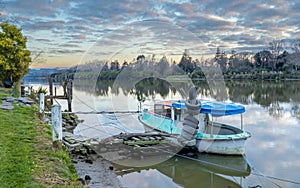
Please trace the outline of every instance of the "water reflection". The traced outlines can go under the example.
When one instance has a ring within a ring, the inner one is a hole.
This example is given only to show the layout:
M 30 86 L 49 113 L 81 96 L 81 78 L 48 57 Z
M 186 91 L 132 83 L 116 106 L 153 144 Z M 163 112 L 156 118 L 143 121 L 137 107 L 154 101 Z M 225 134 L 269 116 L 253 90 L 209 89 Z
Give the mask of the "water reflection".
M 300 154 L 300 140 L 299 136 L 300 132 L 299 126 L 300 118 L 300 81 L 226 81 L 226 90 L 231 101 L 240 103 L 245 105 L 246 109 L 244 116 L 245 129 L 252 134 L 252 138 L 246 142 L 246 153 L 247 157 L 251 163 L 258 171 L 253 172 L 261 176 L 252 175 L 248 176 L 245 181 L 246 187 L 260 185 L 264 187 L 277 187 L 276 183 L 282 187 L 299 187 L 300 184 L 291 183 L 287 180 L 297 182 L 300 178 L 299 172 L 300 166 L 299 158 Z M 185 95 L 172 88 L 186 87 L 186 83 L 160 80 L 154 82 L 169 82 L 172 84 L 160 84 L 149 81 L 143 80 L 137 88 L 133 88 L 123 91 L 120 85 L 118 97 L 116 97 L 116 91 L 112 89 L 114 82 L 105 82 L 96 86 L 105 95 L 96 94 L 92 88 L 89 90 L 85 87 L 78 86 L 78 92 L 84 96 L 88 93 L 94 96 L 98 102 L 96 106 L 103 111 L 104 100 L 113 95 L 118 104 L 122 102 L 125 98 L 129 98 L 131 103 L 135 103 L 137 98 L 141 99 L 146 98 L 155 99 L 159 98 L 166 99 L 178 99 Z M 150 187 L 162 187 L 164 181 L 168 187 L 179 187 L 184 186 L 173 176 L 167 176 L 162 172 L 153 167 L 148 170 L 142 168 L 138 173 L 135 171 L 130 174 L 123 174 L 122 181 L 129 187 L 142 187 L 138 185 L 144 185 Z M 212 92 L 205 81 L 194 81 L 194 84 L 200 88 L 200 92 L 199 97 L 212 97 Z M 121 122 L 126 126 L 131 125 L 136 127 L 129 127 L 135 130 L 140 126 L 137 121 L 135 124 L 131 119 L 125 122 L 123 118 Z M 236 119 L 232 118 L 229 123 L 234 124 L 239 124 L 239 118 Z M 264 175 L 282 179 L 285 181 L 265 178 Z M 135 186 L 129 186 L 131 181 L 136 182 Z M 156 182 L 160 182 L 159 185 L 152 185 Z M 111 129 L 107 132 L 111 133 Z M 210 182 L 210 178 L 206 179 Z
M 240 156 L 225 156 L 202 154 L 198 154 L 192 157 L 187 155 L 175 156 L 159 164 L 151 166 L 139 168 L 137 167 L 120 166 L 119 163 L 114 164 L 115 170 L 121 181 L 128 187 L 162 187 L 162 182 L 166 181 L 166 177 L 168 177 L 168 187 L 177 187 L 196 188 L 201 187 L 210 188 L 238 187 L 242 187 L 243 179 L 250 174 L 250 168 L 245 159 Z M 149 174 L 155 175 L 158 181 L 154 181 L 144 184 L 145 180 L 147 179 Z M 134 178 L 134 182 L 130 181 Z M 235 175 L 235 178 L 231 177 Z
M 268 109 L 269 114 L 278 119 L 283 116 L 284 110 L 282 103 L 291 103 L 293 107 L 289 109 L 295 117 L 299 118 L 299 107 L 300 95 L 297 94 L 300 90 L 300 81 L 225 81 L 228 100 L 244 104 L 251 104 L 255 103 L 267 109 Z M 165 100 L 171 94 L 175 95 L 178 94 L 181 98 L 185 98 L 186 92 L 190 84 L 189 82 L 181 81 L 164 80 L 155 78 L 148 78 L 137 82 L 133 88 L 123 87 L 122 84 L 117 84 L 113 81 L 98 81 L 96 86 L 89 84 L 89 81 L 84 80 L 80 80 L 75 83 L 76 89 L 96 96 L 107 96 L 110 94 L 118 96 L 122 90 L 125 96 L 131 95 L 132 96 L 136 96 L 137 100 L 142 101 L 146 99 L 153 99 L 159 95 Z M 192 81 L 195 86 L 199 87 L 199 96 L 204 98 L 209 97 L 216 98 L 222 91 L 213 91 L 207 82 L 202 80 Z M 182 90 L 177 88 L 185 88 Z
M 300 95 L 297 94 L 300 90 L 300 81 L 225 81 L 226 89 L 228 92 L 228 96 L 232 101 L 237 102 L 244 104 L 248 104 L 254 102 L 262 106 L 268 107 L 275 101 L 281 102 L 300 101 Z M 114 84 L 114 81 L 98 81 L 96 86 L 90 85 L 88 80 L 80 80 L 75 83 L 76 89 L 98 96 L 107 96 L 109 93 L 118 95 L 121 89 L 125 95 L 132 95 L 141 96 L 138 98 L 148 97 L 152 97 L 158 94 L 164 97 L 168 96 L 170 92 L 176 93 L 181 91 L 176 91 L 175 88 L 186 88 L 188 89 L 187 85 L 189 83 L 181 81 L 164 80 L 155 78 L 151 78 L 147 79 L 144 79 L 137 83 L 134 88 L 123 88 L 123 86 Z M 207 82 L 208 81 L 198 80 L 193 82 L 194 85 L 200 88 L 200 95 L 205 96 L 211 96 L 212 92 Z M 112 90 L 113 85 L 116 89 Z

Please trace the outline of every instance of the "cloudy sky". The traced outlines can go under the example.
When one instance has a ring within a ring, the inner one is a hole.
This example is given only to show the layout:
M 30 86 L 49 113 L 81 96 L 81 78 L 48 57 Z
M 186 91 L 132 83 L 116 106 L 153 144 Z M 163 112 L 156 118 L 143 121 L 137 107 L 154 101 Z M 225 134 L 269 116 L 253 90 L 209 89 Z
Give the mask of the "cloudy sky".
M 292 39 L 300 37 L 300 1 L 292 0 L 287 1 L 283 0 L 254 0 L 250 1 L 236 0 L 163 0 L 154 1 L 130 0 L 90 0 L 82 1 L 76 0 L 72 1 L 64 0 L 0 0 L 1 21 L 9 21 L 21 27 L 24 35 L 28 38 L 28 47 L 34 55 L 42 52 L 40 58 L 46 63 L 40 64 L 35 63 L 31 66 L 41 66 L 46 67 L 75 65 L 94 59 L 108 59 L 131 60 L 139 54 L 151 55 L 155 54 L 157 58 L 164 55 L 170 58 L 181 55 L 184 49 L 189 49 L 195 58 L 200 58 L 206 54 L 214 54 L 217 46 L 229 54 L 233 48 L 238 52 L 245 51 L 256 52 L 266 47 L 273 39 Z

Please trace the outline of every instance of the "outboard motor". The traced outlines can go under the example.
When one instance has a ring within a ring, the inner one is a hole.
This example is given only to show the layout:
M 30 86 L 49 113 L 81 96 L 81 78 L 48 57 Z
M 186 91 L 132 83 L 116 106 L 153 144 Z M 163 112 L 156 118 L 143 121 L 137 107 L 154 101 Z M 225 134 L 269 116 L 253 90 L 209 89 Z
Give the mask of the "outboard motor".
M 182 132 L 181 130 L 181 135 L 177 138 L 178 142 L 183 146 L 193 146 L 196 144 L 196 140 L 195 140 L 197 132 L 198 132 L 198 125 L 199 123 L 198 116 L 200 112 L 201 104 L 200 102 L 196 100 L 197 96 L 197 88 L 195 87 L 191 87 L 189 91 L 189 98 L 185 103 L 186 108 L 187 106 L 187 113 L 188 115 L 184 118 Z

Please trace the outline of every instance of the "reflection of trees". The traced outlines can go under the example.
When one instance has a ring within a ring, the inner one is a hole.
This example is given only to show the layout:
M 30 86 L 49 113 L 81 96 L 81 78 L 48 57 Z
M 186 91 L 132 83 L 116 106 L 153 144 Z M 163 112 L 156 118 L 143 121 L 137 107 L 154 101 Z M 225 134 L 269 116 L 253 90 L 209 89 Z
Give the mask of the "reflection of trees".
M 156 78 L 147 78 L 137 82 L 133 88 L 124 87 L 120 84 L 113 82 L 115 81 L 99 80 L 96 85 L 97 86 L 94 86 L 87 81 L 85 80 L 79 81 L 81 82 L 76 82 L 75 86 L 77 90 L 86 92 L 87 93 L 97 96 L 107 96 L 111 93 L 112 94 L 118 95 L 121 90 L 123 91 L 124 95 L 132 95 L 136 96 L 138 100 L 142 100 L 146 98 L 155 98 L 156 95 L 160 95 L 161 97 L 166 98 L 170 93 L 171 92 L 174 94 L 181 91 L 177 91 L 176 88 L 188 88 L 184 82 L 174 84 L 164 80 Z
M 284 109 L 279 105 L 284 102 L 289 103 L 292 101 L 300 101 L 300 94 L 299 96 L 300 86 L 299 81 L 226 81 L 226 90 L 231 101 L 246 104 L 256 103 L 266 108 L 268 108 L 269 114 L 277 118 L 281 118 Z M 165 99 L 172 91 L 173 95 L 180 93 L 182 98 L 185 98 L 191 83 L 180 81 L 169 81 L 157 78 L 150 78 L 152 77 L 140 80 L 131 87 L 131 85 L 122 85 L 122 82 L 108 81 L 98 81 L 96 86 L 91 85 L 88 81 L 83 80 L 75 83 L 76 89 L 98 96 L 107 96 L 111 93 L 117 95 L 122 91 L 126 95 L 132 95 L 136 96 L 138 100 L 142 100 L 146 98 L 154 98 L 158 95 Z M 209 85 L 206 81 L 201 81 L 193 81 L 193 84 L 199 87 L 199 94 L 203 97 L 208 97 L 212 95 Z M 291 114 L 300 119 L 300 109 L 299 104 L 294 103 L 291 110 Z
M 243 82 L 227 82 L 226 85 L 228 89 L 229 95 L 230 100 L 244 104 L 247 104 L 251 102 L 252 98 L 252 94 L 253 94 L 255 89 L 254 89 L 251 81 L 245 81 Z
M 152 98 L 157 94 L 158 94 L 164 98 L 167 97 L 167 96 L 172 89 L 172 87 L 170 83 L 166 81 L 160 79 L 148 78 L 150 79 L 145 79 L 141 81 L 136 84 L 134 89 L 131 90 L 130 94 L 133 95 L 137 96 L 137 99 L 140 101 L 145 99 L 146 98 L 152 97 Z
M 273 116 L 274 117 L 276 118 L 274 119 L 280 119 L 283 115 L 283 107 L 281 107 L 278 101 L 273 101 L 269 107 L 268 106 L 269 115 Z
M 292 117 L 294 117 L 300 121 L 300 103 L 299 102 L 295 102 L 291 101 L 292 105 L 291 112 Z
M 289 102 L 291 99 L 295 101 L 300 101 L 300 96 L 298 95 L 300 88 L 299 82 L 295 81 L 230 81 L 226 83 L 226 85 L 229 92 L 229 96 L 232 101 L 237 102 L 244 104 L 254 102 L 265 107 L 269 107 L 273 103 L 276 101 L 279 102 Z
M 279 120 L 283 115 L 283 108 L 280 103 L 290 103 L 290 101 L 300 101 L 300 95 L 298 94 L 300 90 L 300 86 L 299 81 L 235 81 L 233 82 L 227 82 L 227 86 L 229 93 L 230 99 L 235 102 L 238 102 L 244 104 L 252 103 L 254 102 L 268 109 L 269 114 Z M 291 110 L 291 114 L 295 116 L 296 118 L 300 119 L 299 114 L 299 106 L 296 104 L 294 104 Z

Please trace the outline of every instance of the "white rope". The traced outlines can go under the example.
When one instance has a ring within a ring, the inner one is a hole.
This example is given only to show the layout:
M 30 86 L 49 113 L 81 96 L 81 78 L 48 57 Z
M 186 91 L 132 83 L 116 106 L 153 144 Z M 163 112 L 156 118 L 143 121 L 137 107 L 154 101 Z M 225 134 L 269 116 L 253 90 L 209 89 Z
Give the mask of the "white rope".
M 288 180 L 287 179 L 279 178 L 271 176 L 266 175 L 261 172 L 252 165 L 249 160 L 246 156 L 245 154 L 241 153 L 241 154 L 247 162 L 253 171 L 254 170 L 258 172 L 258 174 L 256 173 L 251 172 L 252 175 L 263 177 L 266 179 L 267 179 L 272 183 L 278 187 L 282 187 L 281 186 L 274 182 L 269 179 L 271 179 L 280 181 L 294 184 L 299 185 L 300 185 L 300 182 Z M 235 142 L 233 138 L 232 140 L 235 145 L 237 144 Z

